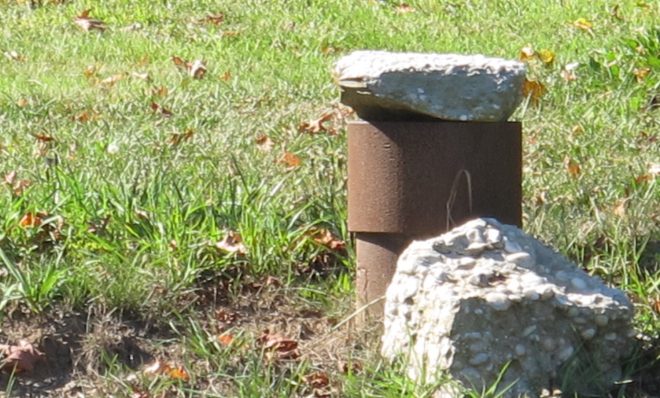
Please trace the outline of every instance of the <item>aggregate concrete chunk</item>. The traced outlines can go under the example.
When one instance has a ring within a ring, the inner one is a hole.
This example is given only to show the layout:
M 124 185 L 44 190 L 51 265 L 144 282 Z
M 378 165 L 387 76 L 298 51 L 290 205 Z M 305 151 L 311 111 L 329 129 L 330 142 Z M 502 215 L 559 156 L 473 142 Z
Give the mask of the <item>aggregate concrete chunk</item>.
M 539 397 L 543 388 L 564 386 L 564 392 L 575 392 L 592 396 L 605 396 L 604 392 L 621 377 L 620 359 L 630 353 L 634 335 L 631 323 L 633 307 L 623 292 L 606 286 L 598 279 L 587 274 L 565 258 L 513 226 L 504 225 L 492 219 L 475 219 L 437 238 L 413 242 L 400 256 L 395 274 L 386 295 L 382 353 L 387 359 L 402 358 L 407 362 L 409 376 L 415 379 L 427 379 L 439 371 L 446 371 L 464 385 L 479 390 L 489 388 L 505 366 L 509 365 L 499 386 L 503 387 L 514 384 L 504 397 Z M 451 392 L 440 390 L 435 397 L 452 396 Z
M 446 120 L 459 121 L 506 121 L 522 100 L 522 87 L 525 77 L 525 67 L 521 62 L 475 55 L 405 53 L 394 53 L 382 51 L 356 51 L 340 59 L 335 65 L 334 75 L 342 91 L 342 102 L 354 108 L 357 114 L 365 120 L 373 120 L 420 115 Z

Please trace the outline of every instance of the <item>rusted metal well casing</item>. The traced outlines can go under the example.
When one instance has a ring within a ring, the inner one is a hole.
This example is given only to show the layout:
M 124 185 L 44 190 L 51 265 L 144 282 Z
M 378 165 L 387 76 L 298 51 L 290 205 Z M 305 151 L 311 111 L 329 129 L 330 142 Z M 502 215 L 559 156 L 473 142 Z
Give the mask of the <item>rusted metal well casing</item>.
M 421 239 L 440 234 L 470 218 L 481 216 L 493 217 L 504 223 L 521 226 L 522 172 L 521 124 L 516 122 L 380 121 L 357 121 L 348 124 L 348 226 L 350 231 L 356 233 L 358 306 L 365 305 L 383 296 L 394 272 L 399 254 L 414 239 Z M 372 317 L 382 318 L 383 302 L 369 306 L 366 314 Z

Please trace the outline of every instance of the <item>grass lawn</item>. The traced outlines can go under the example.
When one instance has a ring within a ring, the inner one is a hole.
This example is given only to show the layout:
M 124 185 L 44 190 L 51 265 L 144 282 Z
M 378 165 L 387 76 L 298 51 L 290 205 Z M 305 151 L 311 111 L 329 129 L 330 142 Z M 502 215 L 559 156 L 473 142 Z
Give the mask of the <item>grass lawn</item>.
M 289 0 L 0 1 L 0 146 L 0 345 L 32 344 L 45 354 L 32 372 L 0 371 L 0 387 L 8 396 L 245 397 L 427 397 L 433 386 L 414 385 L 396 366 L 379 361 L 376 335 L 341 322 L 353 311 L 354 252 L 346 224 L 346 173 L 345 124 L 356 116 L 338 103 L 339 94 L 330 72 L 335 60 L 355 49 L 472 53 L 527 60 L 529 78 L 538 83 L 513 117 L 524 124 L 524 227 L 612 285 L 624 289 L 636 305 L 635 325 L 644 338 L 639 354 L 627 364 L 626 382 L 617 386 L 611 396 L 640 397 L 660 395 L 660 267 L 660 3 L 642 0 L 598 1 L 523 0 L 461 1 Z

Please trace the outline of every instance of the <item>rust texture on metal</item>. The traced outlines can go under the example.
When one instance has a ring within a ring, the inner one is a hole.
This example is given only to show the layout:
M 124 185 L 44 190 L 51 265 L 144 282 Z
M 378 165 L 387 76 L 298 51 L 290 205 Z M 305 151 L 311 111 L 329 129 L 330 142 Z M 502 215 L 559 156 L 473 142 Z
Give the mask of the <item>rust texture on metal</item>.
M 521 225 L 521 201 L 522 197 L 521 178 L 521 124 L 516 122 L 450 122 L 442 121 L 402 122 L 380 121 L 369 122 L 357 121 L 348 125 L 348 228 L 354 232 L 373 232 L 402 234 L 419 238 L 438 234 L 474 216 L 491 216 L 507 224 Z
M 398 257 L 405 247 L 411 242 L 410 238 L 399 234 L 363 233 L 357 232 L 356 237 L 356 251 L 358 255 L 356 278 L 356 289 L 358 293 L 358 308 L 371 303 L 384 295 L 386 288 L 389 284 L 394 274 Z M 363 315 L 362 320 L 367 315 L 379 317 L 383 315 L 384 301 L 377 301 L 371 305 Z

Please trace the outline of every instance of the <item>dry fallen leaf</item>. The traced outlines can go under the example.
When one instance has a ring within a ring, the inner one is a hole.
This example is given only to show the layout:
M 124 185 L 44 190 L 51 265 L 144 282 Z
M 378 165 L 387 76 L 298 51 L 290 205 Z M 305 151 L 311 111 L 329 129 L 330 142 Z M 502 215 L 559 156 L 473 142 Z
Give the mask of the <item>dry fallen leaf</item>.
M 173 146 L 177 146 L 183 142 L 189 140 L 193 137 L 194 133 L 195 132 L 191 129 L 187 129 L 185 132 L 181 133 L 172 133 L 168 139 L 168 143 Z
M 520 50 L 519 55 L 519 59 L 524 62 L 525 61 L 533 60 L 537 54 L 531 46 L 525 46 Z
M 555 53 L 550 50 L 546 49 L 541 49 L 537 54 L 539 59 L 543 64 L 547 65 L 551 65 L 553 62 L 555 58 Z
M 95 65 L 89 65 L 83 70 L 83 74 L 87 79 L 94 77 L 98 74 L 98 70 L 99 68 Z
M 131 72 L 131 77 L 135 77 L 134 78 L 146 81 L 149 81 L 150 79 L 148 72 L 138 72 L 135 71 Z
M 162 86 L 158 87 L 153 87 L 151 90 L 151 95 L 153 96 L 160 97 L 164 97 L 168 95 L 168 90 L 165 86 Z
M 577 68 L 579 65 L 579 63 L 575 62 L 565 65 L 564 67 L 561 71 L 561 76 L 564 80 L 568 82 L 577 80 L 577 76 L 575 72 Z
M 564 160 L 564 164 L 567 171 L 570 176 L 576 178 L 581 172 L 581 168 L 578 162 L 573 159 L 566 157 Z
M 216 14 L 212 14 L 208 15 L 200 20 L 199 19 L 200 22 L 209 23 L 217 26 L 223 23 L 225 19 L 225 15 L 223 13 L 220 13 Z
M 4 183 L 9 186 L 14 196 L 19 196 L 33 183 L 29 180 L 25 179 L 17 179 L 17 172 L 13 171 L 4 176 Z
M 545 86 L 540 82 L 533 80 L 524 79 L 526 80 L 523 83 L 523 94 L 525 97 L 529 97 L 532 104 L 538 104 L 541 97 L 545 94 L 546 90 Z
M 20 62 L 24 60 L 24 57 L 15 51 L 11 50 L 13 51 L 5 51 L 3 54 L 6 58 L 12 61 L 15 61 Z
M 296 360 L 300 355 L 298 348 L 298 342 L 292 339 L 287 338 L 277 333 L 271 333 L 267 328 L 259 338 L 258 341 L 261 345 L 266 353 L 266 357 L 271 360 Z
M 94 30 L 100 31 L 104 31 L 107 27 L 104 22 L 96 19 L 91 19 L 89 16 L 90 10 L 86 9 L 74 19 L 74 22 L 82 29 L 87 32 Z
M 28 212 L 23 216 L 19 222 L 19 225 L 23 228 L 35 228 L 40 226 L 43 222 L 42 216 L 46 214 L 40 212 L 36 213 Z
M 308 133 L 312 134 L 316 134 L 322 132 L 326 132 L 331 135 L 335 135 L 336 133 L 335 129 L 331 126 L 326 125 L 326 121 L 327 122 L 331 121 L 334 115 L 334 111 L 330 110 L 323 113 L 321 116 L 314 120 L 303 122 L 299 125 L 299 131 Z
M 311 236 L 314 241 L 334 251 L 343 251 L 346 247 L 346 243 L 342 240 L 333 235 L 328 229 L 315 229 L 310 231 Z
M 24 98 L 21 98 L 17 100 L 16 103 L 18 107 L 23 108 L 27 107 L 29 105 L 29 101 L 28 100 Z
M 395 7 L 395 11 L 400 14 L 404 14 L 411 13 L 415 12 L 415 9 L 411 6 L 408 4 L 404 3 L 400 3 Z
M 34 134 L 34 136 L 37 140 L 38 142 L 47 143 L 55 141 L 54 137 L 51 136 L 44 133 L 38 133 Z
M 225 334 L 219 335 L 217 338 L 217 339 L 221 345 L 226 346 L 230 346 L 234 339 L 233 335 L 226 333 Z
M 150 103 L 150 107 L 154 113 L 156 113 L 163 117 L 170 118 L 173 114 L 173 112 L 163 107 L 159 104 L 155 102 Z
M 223 239 L 215 244 L 216 248 L 224 252 L 231 254 L 236 254 L 240 256 L 243 256 L 247 254 L 247 250 L 244 244 L 243 244 L 241 235 L 237 232 L 229 230 Z
M 18 345 L 0 345 L 0 352 L 2 359 L 0 362 L 0 369 L 11 372 L 14 371 L 18 373 L 23 372 L 31 372 L 37 363 L 45 359 L 45 355 L 35 348 L 33 345 L 26 341 L 20 341 Z
M 621 218 L 624 218 L 626 215 L 627 202 L 629 201 L 629 198 L 625 198 L 618 201 L 617 202 L 613 208 L 612 213 Z
M 237 313 L 232 311 L 225 308 L 221 308 L 215 311 L 215 319 L 219 321 L 220 322 L 228 324 L 231 323 L 235 322 L 238 318 L 238 314 Z
M 323 388 L 329 385 L 329 378 L 326 372 L 317 371 L 304 376 L 304 380 L 307 385 L 315 389 Z
M 644 81 L 651 71 L 651 69 L 647 67 L 643 67 L 641 68 L 635 68 L 633 71 L 634 76 L 635 76 L 638 83 L 640 83 Z
M 258 149 L 264 152 L 270 152 L 272 149 L 274 145 L 273 141 L 267 135 L 263 134 L 262 134 L 257 137 L 255 141 Z
M 232 73 L 230 71 L 226 71 L 220 76 L 220 80 L 225 81 L 223 82 L 228 82 L 231 78 L 232 77 Z
M 286 151 L 285 152 L 280 159 L 279 162 L 285 165 L 289 170 L 294 169 L 300 166 L 301 162 L 301 159 L 296 155 L 290 152 Z
M 579 18 L 573 22 L 573 26 L 581 30 L 586 31 L 591 33 L 592 31 L 593 24 L 591 22 L 584 18 Z
M 203 78 L 206 72 L 206 67 L 204 62 L 200 60 L 194 60 L 193 62 L 189 62 L 177 56 L 172 56 L 172 60 L 175 65 L 181 69 L 186 71 L 190 76 L 196 79 L 199 79 Z
M 151 365 L 147 365 L 143 370 L 143 373 L 149 375 L 165 375 L 172 379 L 176 380 L 187 381 L 190 379 L 189 375 L 185 369 L 181 366 L 172 365 L 164 362 L 160 360 L 155 360 Z
M 118 82 L 123 79 L 123 75 L 121 74 L 114 74 L 100 81 L 100 84 L 108 88 L 112 87 Z
M 650 304 L 652 309 L 656 314 L 660 315 L 660 297 L 658 297 L 650 299 Z

